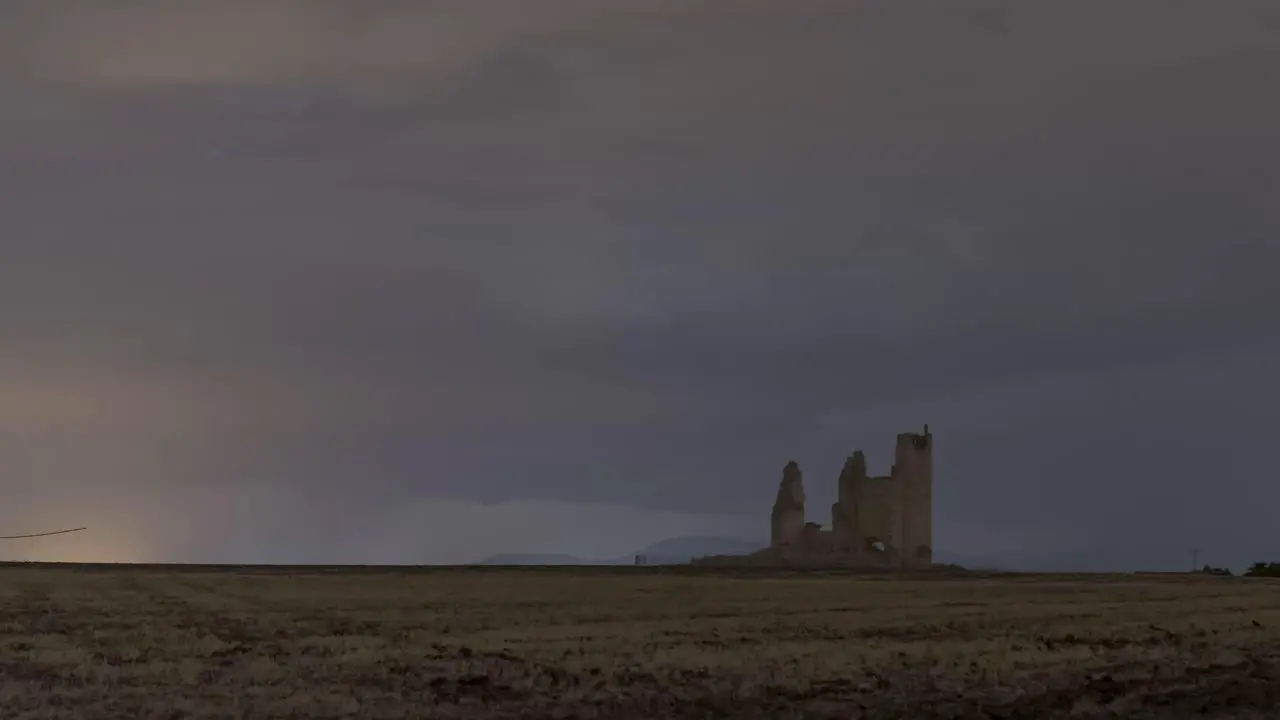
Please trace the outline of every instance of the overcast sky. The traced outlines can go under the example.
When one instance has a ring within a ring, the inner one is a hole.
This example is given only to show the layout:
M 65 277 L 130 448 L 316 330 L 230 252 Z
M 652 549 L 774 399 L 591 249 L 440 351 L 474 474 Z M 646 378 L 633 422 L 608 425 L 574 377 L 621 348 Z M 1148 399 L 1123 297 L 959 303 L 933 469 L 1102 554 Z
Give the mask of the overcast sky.
M 1270 0 L 1128 2 L 411 2 L 121 3 L 4 3 L 0 22 L 0 534 L 90 525 L 80 537 L 10 543 L 0 552 L 34 558 L 259 562 L 467 562 L 500 552 L 545 551 L 609 557 L 683 533 L 768 538 L 768 509 L 788 459 L 804 469 L 810 519 L 826 523 L 844 456 L 863 447 L 873 473 L 887 473 L 894 435 L 928 423 L 936 436 L 935 547 L 961 553 L 1138 546 L 1143 564 L 1183 567 L 1191 547 L 1216 564 L 1280 559 L 1280 478 L 1273 463 L 1280 389 L 1280 7 Z

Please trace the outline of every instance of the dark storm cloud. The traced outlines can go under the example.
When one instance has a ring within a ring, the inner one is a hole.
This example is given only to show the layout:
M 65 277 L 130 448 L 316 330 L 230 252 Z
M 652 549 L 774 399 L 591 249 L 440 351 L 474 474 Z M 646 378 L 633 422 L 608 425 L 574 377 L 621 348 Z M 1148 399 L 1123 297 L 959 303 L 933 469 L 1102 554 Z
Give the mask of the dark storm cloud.
M 793 456 L 806 468 L 818 516 L 845 452 L 862 445 L 885 467 L 893 433 L 928 421 L 939 434 L 938 542 L 985 548 L 1138 542 L 1173 547 L 1190 534 L 1223 538 L 1223 554 L 1267 539 L 1241 504 L 1267 466 L 1256 424 L 1279 394 L 1266 368 L 1280 355 L 1274 325 L 1280 106 L 1275 10 L 1263 3 L 1114 5 L 972 3 L 770 5 L 550 4 L 501 6 L 305 4 L 231 5 L 10 6 L 0 28 L 0 157 L 2 444 L 18 494 L 50 508 L 93 481 L 112 487 L 116 506 L 173 509 L 183 498 L 228 492 L 224 513 L 263 522 L 298 506 L 268 545 L 314 556 L 359 552 L 402 560 L 404 543 L 437 546 L 463 530 L 422 509 L 421 530 L 369 541 L 391 510 L 463 502 L 598 502 L 622 507 L 738 515 L 672 521 L 760 535 L 777 468 Z M 486 554 L 563 523 L 550 505 L 508 506 L 507 515 L 444 513 L 485 527 Z M 187 532 L 190 556 L 252 552 L 206 530 Z M 466 559 L 465 543 L 434 557 Z

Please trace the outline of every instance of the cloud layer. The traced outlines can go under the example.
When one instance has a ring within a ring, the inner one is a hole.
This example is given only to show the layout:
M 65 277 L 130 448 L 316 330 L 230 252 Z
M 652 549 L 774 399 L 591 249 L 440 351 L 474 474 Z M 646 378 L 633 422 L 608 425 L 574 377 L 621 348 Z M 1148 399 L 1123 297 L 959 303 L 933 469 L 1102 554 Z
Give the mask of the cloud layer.
M 179 12 L 156 2 L 70 9 L 11 3 L 0 22 L 0 246 L 0 453 L 14 500 L 83 516 L 77 495 L 112 498 L 121 523 L 143 524 L 151 511 L 186 519 L 179 497 L 223 497 L 216 524 L 231 525 L 264 492 L 297 505 L 253 522 L 280 523 L 293 546 L 398 559 L 462 536 L 430 519 L 436 506 L 484 527 L 485 553 L 522 548 L 568 506 L 624 508 L 582 537 L 623 546 L 668 513 L 760 537 L 780 466 L 793 457 L 805 468 L 817 516 L 845 454 L 857 445 L 885 464 L 893 433 L 928 422 L 939 436 L 938 541 L 962 547 L 1150 545 L 1220 544 L 1223 556 L 1275 540 L 1252 508 L 1267 506 L 1265 422 L 1280 395 L 1269 370 L 1280 354 L 1275 325 L 1280 105 L 1274 37 L 1280 15 L 1267 4 L 974 3 L 651 4 L 425 4 L 227 3 Z M 338 548 L 308 519 L 337 513 L 369 533 L 411 507 L 423 517 L 400 537 Z M 211 527 L 181 545 L 192 556 L 276 557 L 231 543 Z M 486 503 L 521 509 L 523 521 L 485 510 Z M 178 536 L 152 531 L 146 554 Z

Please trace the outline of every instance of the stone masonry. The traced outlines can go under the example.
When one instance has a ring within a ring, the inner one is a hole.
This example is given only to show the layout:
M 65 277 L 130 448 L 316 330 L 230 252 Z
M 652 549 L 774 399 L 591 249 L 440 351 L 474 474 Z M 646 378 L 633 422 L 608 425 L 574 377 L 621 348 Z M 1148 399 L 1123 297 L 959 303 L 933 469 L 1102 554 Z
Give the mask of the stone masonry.
M 932 566 L 932 436 L 925 425 L 923 433 L 902 433 L 897 436 L 893 465 L 888 476 L 868 477 L 865 455 L 860 449 L 848 457 L 838 479 L 838 497 L 832 508 L 831 530 L 823 530 L 819 524 L 804 522 L 805 496 L 800 468 L 794 460 L 786 465 L 772 513 L 771 547 L 785 559 L 808 562 L 825 561 L 859 565 L 908 569 L 927 568 Z

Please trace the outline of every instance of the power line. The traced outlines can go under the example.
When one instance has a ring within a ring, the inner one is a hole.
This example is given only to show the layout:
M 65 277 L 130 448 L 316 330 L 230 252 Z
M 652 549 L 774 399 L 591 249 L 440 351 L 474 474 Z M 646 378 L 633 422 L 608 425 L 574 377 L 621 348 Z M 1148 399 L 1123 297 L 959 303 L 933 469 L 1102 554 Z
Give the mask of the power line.
M 6 536 L 0 536 L 0 540 L 33 538 L 65 534 L 86 530 L 87 526 L 47 532 Z

